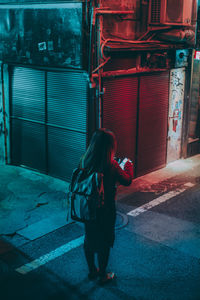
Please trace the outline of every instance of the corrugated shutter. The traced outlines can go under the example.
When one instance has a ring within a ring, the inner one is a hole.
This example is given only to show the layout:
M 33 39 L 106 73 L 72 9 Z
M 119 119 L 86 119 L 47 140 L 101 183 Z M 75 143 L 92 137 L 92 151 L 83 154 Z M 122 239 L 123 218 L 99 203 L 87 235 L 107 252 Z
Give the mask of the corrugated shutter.
M 44 71 L 30 69 L 26 68 L 18 67 L 19 68 L 14 68 L 12 76 L 12 88 L 14 92 L 12 95 L 12 116 L 22 118 L 33 120 L 40 122 L 45 122 L 45 76 Z
M 12 148 L 11 146 L 12 152 L 12 163 L 16 165 L 22 165 L 45 172 L 46 170 L 46 165 L 45 138 L 45 126 L 41 124 L 33 123 L 29 121 L 24 121 L 16 119 L 12 119 L 12 133 L 11 140 Z
M 135 77 L 132 76 L 128 77 L 123 77 L 112 79 L 108 79 L 104 81 L 105 93 L 103 99 L 103 127 L 107 128 L 113 131 L 117 138 L 118 147 L 117 148 L 117 156 L 122 157 L 128 157 L 134 161 L 135 159 L 136 135 L 136 127 L 137 105 L 137 95 L 138 79 Z
M 87 122 L 87 78 L 85 73 L 65 72 L 66 73 L 52 72 L 47 72 L 47 113 L 48 135 L 48 173 L 51 175 L 66 178 L 70 178 L 73 168 L 77 167 L 78 162 L 81 156 L 84 152 L 86 148 Z
M 67 130 L 60 128 L 53 127 L 49 127 L 48 132 L 48 172 L 50 175 L 66 179 L 70 179 L 72 172 L 72 170 L 78 166 L 78 163 L 81 156 L 85 152 L 86 148 L 86 135 L 79 132 L 75 132 Z
M 71 177 L 72 171 L 78 164 L 80 158 L 86 149 L 87 133 L 87 127 L 88 79 L 86 73 L 79 71 L 63 71 L 57 72 L 17 67 L 13 69 L 11 78 L 11 139 L 12 163 L 16 165 L 24 165 L 47 173 L 48 174 L 67 180 Z
M 45 118 L 45 76 L 43 71 L 19 67 L 15 67 L 11 76 L 12 94 L 11 117 L 11 153 L 12 163 L 19 165 L 23 165 L 43 171 L 46 169 L 45 154 L 45 124 L 44 126 Z
M 167 136 L 168 105 L 169 91 L 169 73 L 167 72 L 143 76 L 140 79 L 139 123 L 138 142 L 138 150 L 137 171 L 137 175 L 139 176 L 165 166 L 166 162 Z

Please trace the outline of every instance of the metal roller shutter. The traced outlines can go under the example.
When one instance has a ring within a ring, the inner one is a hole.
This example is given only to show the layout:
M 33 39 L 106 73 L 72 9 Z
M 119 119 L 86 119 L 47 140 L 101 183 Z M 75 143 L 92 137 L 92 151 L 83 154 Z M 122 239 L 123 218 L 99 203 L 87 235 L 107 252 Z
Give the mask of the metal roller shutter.
M 123 77 L 112 79 L 105 80 L 104 83 L 105 93 L 103 99 L 103 127 L 107 128 L 113 131 L 117 138 L 117 145 L 118 143 L 117 152 L 117 156 L 122 157 L 128 157 L 134 161 L 135 161 L 136 134 L 137 105 L 137 100 L 138 78 L 131 76 L 129 77 Z
M 87 78 L 85 73 L 64 72 L 66 73 L 47 72 L 47 114 L 48 136 L 48 171 L 50 175 L 70 178 L 73 168 L 77 167 L 79 159 L 86 149 L 87 125 L 87 99 L 88 95 L 87 84 Z
M 157 169 L 166 166 L 167 135 L 168 106 L 169 92 L 169 72 L 164 72 L 150 75 L 142 76 L 140 80 L 139 125 L 138 140 L 138 150 L 137 171 L 137 175 L 139 176 Z
M 86 138 L 85 134 L 77 132 L 66 130 L 61 128 L 49 127 L 48 132 L 48 153 L 49 173 L 50 175 L 66 179 L 71 178 L 72 170 L 78 166 L 78 163 L 81 156 L 85 152 L 86 148 Z
M 87 114 L 88 110 L 87 105 L 88 101 L 88 78 L 85 72 L 77 71 L 63 71 L 57 72 L 17 67 L 13 69 L 11 79 L 12 92 L 11 95 L 11 138 L 12 163 L 16 165 L 23 165 L 66 180 L 71 177 L 72 170 L 76 167 L 81 156 L 86 149 L 87 135 Z
M 45 153 L 45 81 L 45 75 L 43 71 L 19 67 L 13 69 L 13 72 L 11 78 L 12 94 L 11 117 L 11 159 L 13 164 L 20 165 L 24 165 L 44 172 L 46 168 Z
M 46 170 L 46 166 L 45 145 L 44 141 L 45 139 L 45 129 L 44 125 L 30 122 L 30 121 L 23 121 L 16 119 L 12 119 L 12 141 L 11 139 L 12 146 L 12 163 L 16 165 L 22 165 L 45 172 Z

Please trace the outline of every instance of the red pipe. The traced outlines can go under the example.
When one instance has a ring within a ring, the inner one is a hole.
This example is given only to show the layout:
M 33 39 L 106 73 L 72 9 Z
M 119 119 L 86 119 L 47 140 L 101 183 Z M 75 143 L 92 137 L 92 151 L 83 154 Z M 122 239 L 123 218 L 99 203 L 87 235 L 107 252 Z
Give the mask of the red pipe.
M 139 69 L 135 68 L 130 68 L 132 69 L 123 70 L 111 71 L 103 72 L 101 75 L 101 77 L 111 77 L 122 76 L 141 73 L 160 72 L 166 71 L 169 69 L 158 69 L 142 68 Z M 98 78 L 99 76 L 98 74 L 94 74 L 92 75 L 93 79 Z

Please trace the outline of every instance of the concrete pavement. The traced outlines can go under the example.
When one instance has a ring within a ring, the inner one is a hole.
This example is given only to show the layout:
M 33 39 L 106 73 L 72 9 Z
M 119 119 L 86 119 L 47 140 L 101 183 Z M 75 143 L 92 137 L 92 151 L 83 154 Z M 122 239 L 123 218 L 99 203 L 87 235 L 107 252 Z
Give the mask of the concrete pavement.
M 117 273 L 117 280 L 105 287 L 100 287 L 96 282 L 90 282 L 87 278 L 87 267 L 83 253 L 83 247 L 76 244 L 81 238 L 83 242 L 84 229 L 77 223 L 72 223 L 66 226 L 66 206 L 65 202 L 67 183 L 29 170 L 8 166 L 1 170 L 0 180 L 1 184 L 0 221 L 2 233 L 0 239 L 0 275 L 1 295 L 3 300 L 18 299 L 40 299 L 44 300 L 57 299 L 79 299 L 140 300 L 199 300 L 200 291 L 199 284 L 200 267 L 199 262 L 200 252 L 199 239 L 200 177 L 200 155 L 188 159 L 179 161 L 169 165 L 165 168 L 134 180 L 132 185 L 127 188 L 119 188 L 117 207 L 121 213 L 118 217 L 118 225 L 124 224 L 121 229 L 116 231 L 116 238 L 115 245 L 111 252 L 108 269 Z M 156 206 L 138 216 L 127 216 L 128 212 L 149 204 L 172 192 L 171 199 Z M 27 265 L 34 266 L 34 270 L 24 274 L 17 272 Z M 174 191 L 183 189 L 187 187 L 184 192 L 175 197 Z M 127 224 L 124 216 L 128 217 Z M 16 216 L 21 213 L 22 218 Z M 63 214 L 63 221 L 59 218 Z
M 65 225 L 66 225 L 66 193 L 68 189 L 68 183 L 37 172 L 18 167 L 8 165 L 6 166 L 0 166 L 0 234 L 5 236 L 15 243 L 20 243 L 23 239 L 33 240 L 45 234 Z
M 0 234 L 10 242 L 16 246 L 23 244 L 27 240 L 34 240 L 67 224 L 66 217 L 66 195 L 68 188 L 68 183 L 64 181 L 33 171 L 19 167 L 7 165 L 5 166 L 0 166 Z M 144 198 L 144 193 L 154 196 L 164 193 L 188 181 L 193 182 L 197 182 L 200 177 L 200 154 L 184 160 L 180 160 L 169 164 L 167 167 L 135 179 L 130 187 L 119 187 L 118 192 L 117 200 L 122 202 L 124 198 L 137 199 L 141 204 Z M 117 226 L 125 222 L 122 216 L 118 213 Z

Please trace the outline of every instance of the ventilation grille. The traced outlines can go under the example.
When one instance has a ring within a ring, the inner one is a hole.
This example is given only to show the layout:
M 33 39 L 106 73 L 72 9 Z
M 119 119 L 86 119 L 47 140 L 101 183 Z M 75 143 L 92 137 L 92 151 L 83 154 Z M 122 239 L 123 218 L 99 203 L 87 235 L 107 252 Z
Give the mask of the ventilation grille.
M 160 18 L 161 4 L 161 0 L 152 0 L 151 5 L 151 22 L 155 23 L 159 23 L 160 22 Z

